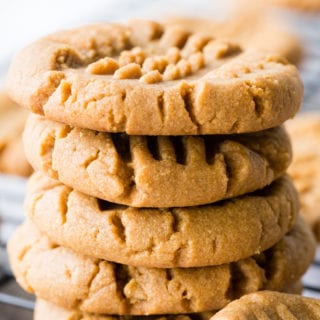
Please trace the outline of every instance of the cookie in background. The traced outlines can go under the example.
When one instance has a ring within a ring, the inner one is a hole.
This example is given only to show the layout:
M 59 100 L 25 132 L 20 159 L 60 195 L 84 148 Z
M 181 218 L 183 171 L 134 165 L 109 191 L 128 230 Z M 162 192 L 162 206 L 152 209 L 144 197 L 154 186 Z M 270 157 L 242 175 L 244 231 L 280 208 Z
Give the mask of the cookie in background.
M 293 161 L 289 169 L 289 173 L 293 179 L 300 195 L 301 213 L 312 228 L 319 242 L 320 240 L 320 211 L 319 207 L 320 195 L 320 151 L 319 147 L 320 141 L 320 112 L 310 112 L 300 114 L 294 119 L 287 122 L 286 127 L 292 139 L 293 153 Z
M 0 172 L 8 174 L 23 176 L 30 176 L 32 169 L 25 157 L 21 137 L 28 111 L 21 108 L 9 98 L 5 92 L 1 90 L 0 95 Z
M 298 0 L 266 0 L 268 1 L 263 1 L 264 3 L 279 6 L 291 8 L 296 10 L 305 11 L 316 12 L 320 12 L 320 0 L 302 0 L 304 1 Z
M 212 36 L 226 39 L 236 41 L 245 48 L 253 48 L 278 54 L 288 59 L 291 63 L 298 64 L 302 58 L 303 52 L 302 46 L 298 37 L 285 22 L 281 21 L 278 16 L 273 16 L 269 10 L 256 4 L 248 8 L 248 4 L 240 5 L 243 1 L 238 4 L 234 5 L 233 13 L 226 19 L 222 21 L 196 17 L 166 17 L 165 22 L 170 25 L 181 25 L 191 31 L 208 33 Z

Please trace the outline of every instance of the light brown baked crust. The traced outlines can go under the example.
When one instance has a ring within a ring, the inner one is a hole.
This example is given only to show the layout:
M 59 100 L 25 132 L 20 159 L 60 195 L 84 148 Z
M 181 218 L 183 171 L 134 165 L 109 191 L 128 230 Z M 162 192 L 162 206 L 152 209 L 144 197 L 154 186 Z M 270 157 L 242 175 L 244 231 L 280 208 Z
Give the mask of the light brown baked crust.
M 104 200 L 136 207 L 180 207 L 206 204 L 248 193 L 264 187 L 285 173 L 291 159 L 291 145 L 288 137 L 283 128 L 279 127 L 256 133 L 227 136 L 198 136 L 170 137 L 128 136 L 124 134 L 100 133 L 86 129 L 72 128 L 66 125 L 51 121 L 39 116 L 31 115 L 27 122 L 24 134 L 24 143 L 27 157 L 33 167 L 77 190 Z
M 37 299 L 35 309 L 34 320 L 44 320 L 42 319 L 51 320 L 108 320 L 141 320 L 141 316 L 129 316 L 103 315 L 83 313 L 77 309 L 66 309 L 41 299 Z M 144 316 L 143 319 L 146 320 L 208 320 L 217 312 L 203 312 L 205 313 L 185 314 L 168 315 Z M 299 280 L 298 282 L 286 288 L 285 292 L 292 293 L 300 294 L 302 290 L 302 284 Z
M 234 301 L 211 318 L 211 320 L 249 320 L 253 319 L 276 320 L 301 319 L 316 320 L 320 320 L 320 300 L 312 298 L 302 297 L 303 296 L 267 291 L 263 291 L 254 293 L 244 296 L 238 300 Z
M 166 27 L 154 22 L 137 20 L 128 25 L 112 24 L 97 24 L 59 32 L 41 39 L 27 47 L 16 56 L 10 68 L 8 78 L 8 89 L 13 98 L 23 106 L 50 119 L 71 125 L 100 131 L 117 132 L 140 135 L 175 135 L 236 133 L 258 131 L 279 125 L 296 113 L 300 106 L 302 98 L 302 85 L 298 72 L 294 66 L 286 64 L 282 59 L 252 51 L 241 51 L 237 45 L 209 38 L 200 34 L 191 35 L 183 29 Z
M 222 38 L 231 41 L 235 41 L 245 48 L 254 48 L 258 50 L 271 53 L 275 53 L 287 58 L 291 63 L 298 64 L 301 59 L 303 50 L 301 42 L 293 32 L 290 27 L 274 15 L 270 14 L 266 8 L 261 6 L 257 5 L 257 0 L 248 7 L 248 1 L 238 1 L 234 3 L 236 7 L 231 14 L 226 18 L 222 20 L 191 17 L 175 16 L 166 18 L 165 23 L 171 25 L 178 25 L 192 32 L 203 32 L 215 37 Z
M 128 316 L 106 315 L 101 315 L 84 313 L 76 309 L 71 309 L 73 310 L 63 308 L 46 301 L 39 299 L 36 302 L 34 320 L 44 320 L 42 319 L 51 320 L 144 320 L 205 320 L 209 320 L 215 312 L 210 312 L 190 314 L 162 315 L 157 315 L 153 316 L 151 315 L 142 317 L 140 316 Z
M 0 172 L 24 176 L 30 176 L 32 169 L 25 157 L 21 139 L 22 133 L 28 112 L 17 105 L 9 98 L 5 92 L 0 92 Z
M 162 209 L 141 209 L 117 205 L 102 201 L 73 190 L 55 180 L 51 180 L 37 172 L 29 181 L 25 205 L 27 213 L 34 223 L 56 243 L 71 248 L 77 252 L 111 261 L 130 265 L 167 268 L 176 267 L 191 267 L 223 264 L 245 258 L 269 248 L 282 238 L 284 234 L 290 230 L 295 222 L 298 211 L 298 199 L 295 189 L 288 178 L 279 179 L 270 186 L 259 192 L 211 205 L 195 207 Z
M 77 308 L 84 312 L 103 314 L 122 314 L 140 315 L 201 312 L 220 309 L 233 300 L 245 294 L 265 289 L 281 291 L 287 284 L 297 281 L 306 270 L 313 258 L 315 250 L 315 242 L 311 232 L 303 221 L 299 220 L 298 224 L 279 242 L 272 248 L 256 256 L 236 262 L 213 267 L 162 269 L 126 266 L 112 263 L 79 255 L 66 248 L 58 246 L 42 235 L 30 221 L 23 225 L 12 237 L 8 246 L 11 265 L 17 280 L 27 291 L 34 292 L 36 296 L 66 308 Z
M 319 148 L 320 142 L 320 112 L 308 112 L 301 114 L 287 123 L 287 127 L 291 136 L 294 150 L 294 154 L 293 161 L 288 171 L 293 179 L 298 191 L 300 195 L 301 213 L 313 230 L 319 242 L 320 240 L 320 209 L 319 205 L 320 201 L 320 152 Z

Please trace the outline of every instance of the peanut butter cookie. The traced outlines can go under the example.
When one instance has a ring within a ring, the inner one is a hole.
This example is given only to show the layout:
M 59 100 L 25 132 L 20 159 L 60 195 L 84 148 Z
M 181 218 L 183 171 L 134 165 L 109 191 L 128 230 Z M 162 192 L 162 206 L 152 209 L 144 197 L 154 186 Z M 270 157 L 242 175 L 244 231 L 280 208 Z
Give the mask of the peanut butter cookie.
M 285 286 L 298 280 L 306 270 L 313 258 L 315 250 L 315 242 L 309 227 L 300 219 L 293 229 L 273 247 L 262 253 L 246 259 L 231 263 L 212 267 L 161 269 L 121 265 L 77 254 L 69 249 L 57 245 L 40 233 L 33 224 L 29 221 L 19 228 L 10 240 L 8 247 L 11 265 L 17 280 L 23 288 L 41 298 L 49 301 L 65 308 L 77 308 L 83 312 L 103 314 L 137 315 L 203 312 L 220 309 L 233 300 L 246 294 L 260 290 L 282 290 Z
M 238 0 L 232 13 L 225 20 L 218 20 L 202 18 L 177 16 L 166 18 L 164 22 L 171 26 L 178 25 L 192 32 L 200 32 L 209 34 L 215 37 L 226 39 L 230 41 L 236 41 L 245 48 L 255 48 L 259 50 L 278 54 L 286 58 L 292 63 L 297 64 L 301 59 L 303 50 L 301 42 L 288 25 L 275 16 L 269 13 L 265 7 L 257 6 L 256 1 L 249 6 L 244 0 L 240 1 Z
M 320 300 L 312 298 L 308 298 L 297 295 L 288 294 L 269 291 L 262 291 L 260 292 L 254 293 L 244 296 L 238 300 L 234 301 L 211 318 L 211 320 L 249 320 L 253 319 L 276 320 L 301 319 L 316 320 L 320 320 Z
M 82 312 L 77 309 L 67 309 L 63 308 L 51 303 L 44 300 L 38 299 L 36 303 L 34 320 L 44 320 L 42 319 L 51 320 L 73 320 L 77 319 L 86 320 L 141 320 L 141 316 L 125 316 L 108 315 L 90 314 Z M 215 313 L 216 312 L 204 312 L 202 313 L 183 314 L 167 315 L 145 316 L 144 315 L 143 319 L 148 320 L 210 320 Z M 302 287 L 301 281 L 289 287 L 287 292 L 301 293 Z M 268 291 L 262 291 L 263 294 Z M 241 304 L 243 299 L 241 299 Z
M 192 314 L 188 314 L 180 315 L 182 314 L 168 315 L 144 316 L 143 318 L 140 316 L 127 316 L 105 315 L 92 314 L 84 313 L 78 310 L 74 309 L 66 309 L 53 304 L 44 300 L 38 299 L 36 303 L 34 320 L 44 320 L 42 319 L 51 320 L 79 320 L 77 319 L 86 320 L 143 320 L 141 319 L 148 320 L 209 320 L 215 312 L 198 313 Z
M 72 128 L 66 125 L 51 121 L 32 114 L 28 120 L 24 134 L 24 143 L 27 157 L 35 169 L 40 170 L 79 191 L 108 201 L 138 207 L 176 207 L 202 205 L 233 197 L 263 188 L 277 178 L 284 174 L 291 160 L 291 145 L 288 137 L 283 128 L 279 127 L 256 133 L 224 136 L 187 136 L 181 137 L 129 136 L 117 133 L 101 133 L 86 129 Z
M 130 265 L 167 268 L 176 267 L 191 267 L 223 264 L 245 258 L 265 250 L 281 239 L 292 227 L 295 222 L 298 211 L 298 198 L 293 185 L 287 177 L 280 179 L 261 191 L 215 204 L 196 207 L 157 209 L 135 208 L 117 205 L 94 198 L 73 190 L 55 180 L 51 180 L 37 172 L 29 181 L 25 205 L 27 213 L 37 226 L 54 242 L 70 248 L 79 253 L 107 260 Z
M 41 39 L 21 51 L 14 60 L 9 71 L 8 86 L 11 96 L 21 105 L 52 120 L 66 123 L 73 126 L 111 132 L 125 132 L 132 135 L 179 135 L 202 134 L 225 134 L 258 131 L 279 125 L 296 113 L 300 106 L 302 98 L 302 85 L 298 72 L 295 67 L 272 55 L 262 54 L 253 50 L 242 50 L 238 45 L 216 39 L 200 34 L 192 34 L 183 28 L 166 26 L 150 21 L 136 20 L 127 25 L 115 24 L 99 24 L 58 32 Z

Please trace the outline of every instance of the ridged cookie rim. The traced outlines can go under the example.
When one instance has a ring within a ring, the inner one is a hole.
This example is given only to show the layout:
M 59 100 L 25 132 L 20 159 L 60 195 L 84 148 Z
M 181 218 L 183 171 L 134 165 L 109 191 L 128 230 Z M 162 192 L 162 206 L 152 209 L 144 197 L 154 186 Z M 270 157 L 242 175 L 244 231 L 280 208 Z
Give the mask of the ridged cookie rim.
M 58 32 L 41 39 L 28 46 L 15 57 L 10 67 L 7 80 L 9 93 L 19 104 L 53 120 L 76 126 L 100 131 L 125 132 L 129 134 L 154 135 L 224 134 L 258 131 L 279 125 L 296 113 L 301 105 L 303 91 L 302 84 L 297 69 L 278 57 L 249 50 L 240 54 L 230 62 L 203 75 L 197 81 L 187 77 L 180 80 L 169 81 L 163 88 L 157 83 L 150 84 L 131 79 L 115 82 L 99 75 L 84 75 L 69 68 L 65 69 L 65 65 L 77 66 L 90 62 L 109 51 L 115 51 L 144 45 L 151 46 L 157 41 L 166 48 L 177 45 L 183 47 L 186 41 L 189 52 L 197 53 L 206 49 L 209 43 L 209 62 L 213 58 L 214 63 L 237 52 L 236 46 L 219 40 L 212 40 L 197 34 L 188 42 L 189 33 L 183 29 L 171 29 L 154 22 L 138 20 L 127 25 L 113 24 L 96 24 Z M 192 70 L 192 66 L 186 68 L 184 63 L 183 70 Z M 131 69 L 136 69 L 138 64 L 131 65 Z M 139 32 L 143 26 L 145 33 Z
M 236 135 L 216 136 L 155 137 L 102 133 L 84 129 L 74 128 L 31 114 L 26 124 L 23 138 L 26 156 L 35 169 L 40 171 L 83 193 L 111 202 L 136 207 L 180 207 L 202 205 L 230 198 L 255 191 L 268 185 L 282 175 L 289 165 L 292 156 L 290 140 L 282 126 L 256 133 Z
M 25 202 L 26 215 L 53 241 L 68 247 L 82 254 L 130 265 L 164 268 L 175 267 L 196 267 L 226 263 L 245 258 L 270 248 L 278 241 L 293 227 L 299 211 L 298 198 L 294 187 L 288 177 L 281 178 L 262 191 L 210 205 L 194 207 L 161 209 L 135 208 L 106 203 L 98 199 L 73 190 L 60 183 L 37 172 L 29 180 Z
M 37 230 L 30 221 L 18 229 L 9 242 L 9 256 L 12 268 L 18 282 L 28 291 L 35 292 L 36 296 L 67 308 L 78 308 L 84 312 L 106 314 L 130 314 L 134 315 L 203 312 L 222 308 L 229 302 L 245 294 L 262 290 L 276 290 L 281 291 L 285 286 L 298 280 L 306 270 L 313 258 L 315 250 L 315 241 L 307 225 L 300 219 L 293 229 L 273 247 L 261 255 L 229 264 L 203 268 L 184 268 L 164 269 L 127 267 L 79 255 L 67 249 L 54 244 Z M 216 286 L 214 290 L 208 290 L 207 285 Z M 108 304 L 104 303 L 107 298 Z

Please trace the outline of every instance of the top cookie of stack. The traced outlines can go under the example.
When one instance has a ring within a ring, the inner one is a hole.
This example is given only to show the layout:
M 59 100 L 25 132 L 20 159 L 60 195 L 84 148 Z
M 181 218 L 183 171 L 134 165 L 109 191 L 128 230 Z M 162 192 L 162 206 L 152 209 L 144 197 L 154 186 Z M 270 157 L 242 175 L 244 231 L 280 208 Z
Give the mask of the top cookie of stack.
M 50 119 L 78 127 L 107 132 L 125 132 L 131 135 L 179 135 L 240 133 L 258 131 L 279 125 L 296 113 L 299 108 L 302 97 L 302 88 L 299 76 L 295 67 L 274 56 L 266 56 L 258 52 L 242 50 L 236 45 L 199 34 L 192 34 L 178 27 L 165 27 L 155 22 L 135 20 L 126 25 L 114 24 L 99 24 L 56 33 L 41 39 L 20 52 L 16 57 L 9 71 L 8 80 L 9 93 L 21 105 Z

